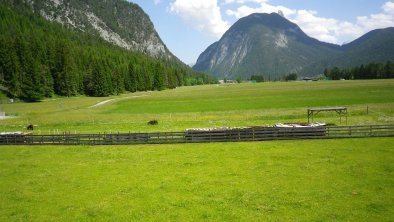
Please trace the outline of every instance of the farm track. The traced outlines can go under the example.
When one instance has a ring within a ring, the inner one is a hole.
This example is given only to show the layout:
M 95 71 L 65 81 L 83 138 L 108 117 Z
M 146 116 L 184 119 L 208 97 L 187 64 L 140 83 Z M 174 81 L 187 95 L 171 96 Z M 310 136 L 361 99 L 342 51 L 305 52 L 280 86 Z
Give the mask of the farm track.
M 99 102 L 94 105 L 93 105 L 88 108 L 92 108 L 104 105 L 110 102 L 117 101 L 125 100 L 130 99 L 142 97 L 149 96 L 147 95 L 141 95 L 139 96 L 132 96 L 120 98 L 106 100 Z

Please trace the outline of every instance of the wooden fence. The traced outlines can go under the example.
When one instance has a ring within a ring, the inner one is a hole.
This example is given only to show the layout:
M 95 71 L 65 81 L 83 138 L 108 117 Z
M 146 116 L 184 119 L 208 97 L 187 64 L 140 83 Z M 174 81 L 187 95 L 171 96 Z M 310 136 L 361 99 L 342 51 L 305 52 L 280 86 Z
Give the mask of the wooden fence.
M 371 137 L 389 137 L 394 136 L 394 125 L 361 125 L 357 126 L 327 126 L 311 127 L 293 128 L 271 127 L 252 127 L 225 129 L 187 130 L 184 132 L 169 132 L 147 133 L 127 133 L 109 134 L 105 133 L 101 134 L 71 134 L 67 133 L 51 135 L 41 135 L 29 134 L 9 135 L 11 134 L 0 135 L 0 145 L 53 145 L 57 144 L 62 145 L 110 145 L 133 144 L 164 144 L 187 143 L 231 142 L 252 141 L 281 140 L 310 139 L 354 138 Z

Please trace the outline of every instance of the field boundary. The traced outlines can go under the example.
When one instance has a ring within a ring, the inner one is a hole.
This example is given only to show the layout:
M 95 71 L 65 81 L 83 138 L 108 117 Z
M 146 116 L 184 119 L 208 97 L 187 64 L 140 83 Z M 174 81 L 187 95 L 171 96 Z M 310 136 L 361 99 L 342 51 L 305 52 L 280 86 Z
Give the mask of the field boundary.
M 394 136 L 394 125 L 355 125 L 351 126 L 328 126 L 292 128 L 276 127 L 251 127 L 222 129 L 188 130 L 181 132 L 132 133 L 119 133 L 115 134 L 111 133 L 85 134 L 73 134 L 67 133 L 47 135 L 23 134 L 0 134 L 0 145 L 120 145 L 143 144 L 165 144 L 188 143 L 236 142 L 257 141 L 280 140 L 315 139 L 352 138 L 379 137 L 390 137 Z

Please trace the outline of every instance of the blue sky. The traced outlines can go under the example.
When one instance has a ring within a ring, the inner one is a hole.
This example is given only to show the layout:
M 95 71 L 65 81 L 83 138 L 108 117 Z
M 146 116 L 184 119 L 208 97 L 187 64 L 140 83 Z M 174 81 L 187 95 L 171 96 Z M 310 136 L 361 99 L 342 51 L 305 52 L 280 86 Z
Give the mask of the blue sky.
M 211 44 L 219 40 L 226 30 L 240 18 L 255 12 L 264 12 L 268 13 L 282 11 L 286 18 L 299 25 L 308 35 L 323 41 L 339 44 L 349 42 L 374 29 L 394 26 L 394 0 L 388 0 L 128 0 L 139 5 L 148 14 L 160 36 L 171 52 L 188 65 L 195 63 L 199 55 Z

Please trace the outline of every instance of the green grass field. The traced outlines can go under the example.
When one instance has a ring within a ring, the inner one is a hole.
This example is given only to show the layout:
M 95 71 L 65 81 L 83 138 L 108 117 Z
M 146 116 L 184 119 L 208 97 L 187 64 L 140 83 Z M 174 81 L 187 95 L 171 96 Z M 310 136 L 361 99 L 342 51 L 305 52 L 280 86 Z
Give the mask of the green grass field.
M 269 125 L 286 122 L 307 122 L 306 109 L 310 107 L 345 106 L 349 108 L 348 124 L 357 124 L 394 123 L 394 80 L 374 80 L 372 81 L 339 81 L 276 83 L 221 85 L 186 87 L 158 92 L 142 92 L 104 98 L 81 97 L 77 98 L 57 98 L 38 103 L 30 103 L 3 104 L 2 109 L 9 115 L 15 115 L 19 118 L 4 120 L 0 123 L 0 131 L 23 131 L 25 126 L 32 124 L 37 125 L 35 133 L 47 133 L 55 131 L 67 131 L 84 133 L 95 132 L 140 132 L 163 131 L 182 131 L 187 128 Z M 340 124 L 338 116 L 332 113 L 321 113 L 315 121 Z M 160 123 L 156 126 L 147 126 L 147 121 L 157 119 Z M 100 106 L 90 107 L 105 100 L 112 100 Z M 367 105 L 369 110 L 367 116 Z
M 0 146 L 0 221 L 394 221 L 394 138 L 366 138 L 361 139 L 278 141 L 261 142 L 163 145 L 102 146 Z M 82 97 L 76 98 L 54 98 L 38 103 L 1 104 L 1 109 L 17 118 L 0 120 L 0 131 L 25 131 L 24 127 L 29 124 L 37 125 L 33 133 L 49 133 L 67 131 L 84 133 L 93 132 L 129 132 L 182 131 L 186 128 L 267 125 L 283 122 L 305 122 L 307 107 L 344 106 L 349 108 L 348 124 L 394 124 L 394 80 L 374 80 L 370 81 L 334 81 L 221 85 L 186 87 L 158 92 L 142 92 L 103 98 Z M 316 121 L 339 124 L 339 118 L 332 113 L 317 115 Z M 148 126 L 146 122 L 152 119 L 160 120 L 158 126 Z M 91 107 L 102 101 L 109 101 L 103 105 Z
M 229 143 L 169 145 L 103 146 L 90 147 L 84 146 L 0 147 L 0 221 L 392 221 L 394 213 L 394 153 L 393 148 L 394 138 L 375 138 L 369 139 L 321 140 L 242 143 Z

